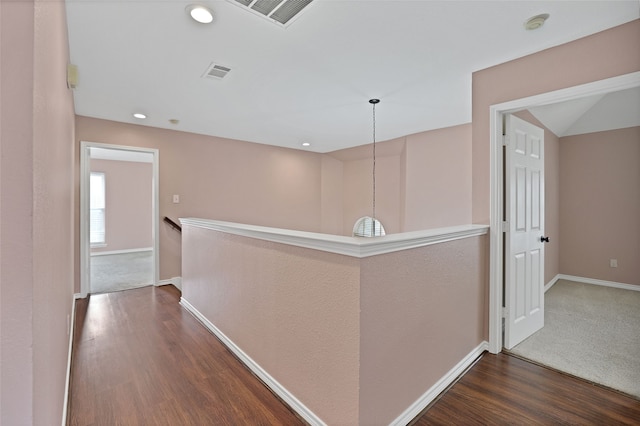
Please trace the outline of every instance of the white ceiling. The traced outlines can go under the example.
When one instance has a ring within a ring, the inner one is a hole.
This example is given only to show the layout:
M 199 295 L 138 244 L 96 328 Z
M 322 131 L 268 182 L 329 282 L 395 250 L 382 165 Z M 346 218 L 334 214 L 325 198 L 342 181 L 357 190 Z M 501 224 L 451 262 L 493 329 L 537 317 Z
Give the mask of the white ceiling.
M 315 0 L 286 29 L 235 5 L 228 0 L 203 0 L 216 13 L 212 25 L 194 23 L 184 11 L 189 1 L 167 0 L 66 0 L 70 43 L 71 61 L 79 67 L 79 81 L 74 93 L 76 113 L 80 115 L 320 152 L 326 152 L 372 142 L 371 97 L 381 98 L 377 113 L 376 139 L 380 141 L 432 129 L 471 122 L 471 76 L 472 72 L 592 34 L 640 18 L 639 0 L 587 1 L 439 1 L 417 0 Z M 200 78 L 213 61 L 232 69 L 222 81 Z M 552 15 L 540 30 L 525 31 L 523 21 L 542 12 Z M 132 117 L 133 112 L 143 112 L 149 117 L 143 122 Z M 170 124 L 168 119 L 180 119 L 179 125 Z M 301 142 L 311 142 L 310 148 L 302 148 Z
M 532 108 L 528 109 L 535 117 L 557 136 L 562 137 L 616 129 L 640 126 L 640 86 L 630 89 L 586 97 L 559 103 Z

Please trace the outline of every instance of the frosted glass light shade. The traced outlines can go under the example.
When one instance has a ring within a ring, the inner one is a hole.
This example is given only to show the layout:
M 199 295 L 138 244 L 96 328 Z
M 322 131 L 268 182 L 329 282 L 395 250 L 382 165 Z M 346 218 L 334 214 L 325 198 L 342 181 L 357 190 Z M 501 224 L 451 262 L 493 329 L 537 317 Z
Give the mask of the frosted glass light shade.
M 386 235 L 385 230 L 383 226 L 380 221 L 369 216 L 365 216 L 357 220 L 354 226 L 353 231 L 353 236 L 358 237 L 371 237 L 382 236 Z

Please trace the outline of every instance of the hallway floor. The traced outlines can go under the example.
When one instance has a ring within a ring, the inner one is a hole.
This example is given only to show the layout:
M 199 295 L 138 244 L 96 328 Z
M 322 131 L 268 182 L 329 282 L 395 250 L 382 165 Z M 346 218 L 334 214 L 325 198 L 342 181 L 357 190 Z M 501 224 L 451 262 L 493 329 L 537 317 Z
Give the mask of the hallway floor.
M 152 287 L 95 295 L 77 301 L 70 394 L 69 425 L 302 425 L 306 424 L 271 392 L 202 325 L 179 305 L 180 292 L 172 286 Z M 413 422 L 418 425 L 482 424 L 637 424 L 640 417 L 640 401 L 612 391 L 505 354 L 485 354 L 463 377 Z

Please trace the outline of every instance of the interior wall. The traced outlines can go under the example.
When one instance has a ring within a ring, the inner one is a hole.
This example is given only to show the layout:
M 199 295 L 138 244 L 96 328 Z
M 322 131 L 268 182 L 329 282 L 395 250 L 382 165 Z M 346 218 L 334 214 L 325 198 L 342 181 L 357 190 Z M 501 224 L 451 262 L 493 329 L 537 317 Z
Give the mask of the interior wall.
M 0 168 L 0 215 L 0 289 L 0 320 L 0 387 L 1 391 L 0 424 L 31 424 L 33 420 L 33 403 L 34 381 L 32 344 L 33 340 L 33 280 L 34 242 L 32 237 L 33 229 L 33 132 L 34 22 L 34 1 L 12 2 L 0 1 L 1 61 L 0 65 L 1 113 L 0 141 L 1 145 Z
M 561 225 L 561 245 L 560 268 L 563 274 L 629 284 L 640 285 L 640 188 L 640 127 L 629 128 L 560 138 L 560 180 L 562 199 L 560 210 Z M 610 259 L 618 259 L 618 268 L 610 268 Z
M 188 133 L 77 116 L 76 121 L 76 170 L 79 170 L 79 142 L 84 141 L 159 149 L 159 219 L 167 216 L 175 220 L 182 217 L 200 217 L 218 220 L 317 232 L 322 231 L 321 184 L 322 156 L 314 153 Z M 162 223 L 160 229 L 160 280 L 181 276 L 181 245 L 180 234 Z M 175 205 L 172 201 L 173 194 L 180 194 L 180 203 Z M 77 283 L 76 288 L 79 292 L 79 270 L 76 270 Z M 75 191 L 79 194 L 79 180 Z M 75 198 L 79 207 L 79 195 Z M 75 227 L 79 231 L 79 221 Z
M 152 228 L 153 195 L 152 191 L 153 173 L 153 163 L 91 159 L 90 164 L 91 172 L 101 172 L 105 174 L 106 200 L 105 235 L 106 247 L 91 248 L 92 253 L 106 252 L 122 250 L 148 248 L 153 247 Z
M 471 123 L 462 125 L 418 133 L 394 140 L 377 143 L 376 154 L 376 214 L 385 227 L 387 233 L 405 232 L 466 224 L 471 223 Z M 371 144 L 332 152 L 328 155 L 340 160 L 343 165 L 343 235 L 351 235 L 356 219 L 372 215 L 372 149 Z
M 474 223 L 488 224 L 490 219 L 490 106 L 501 103 L 634 72 L 640 71 L 640 50 L 637 42 L 640 38 L 640 20 L 635 20 L 620 26 L 521 58 L 473 73 L 472 80 L 472 183 L 473 210 L 472 219 Z
M 184 235 L 185 247 L 184 257 L 185 269 L 183 297 L 245 353 L 328 425 L 358 425 L 358 402 L 360 303 L 360 274 L 359 259 L 352 257 L 229 234 L 190 226 L 186 226 Z
M 353 226 L 360 217 L 373 215 L 372 161 L 370 157 L 344 162 L 343 195 L 343 235 L 351 236 L 353 232 Z M 376 219 L 380 220 L 385 228 L 386 233 L 400 233 L 400 155 L 388 156 L 380 156 L 376 155 Z
M 425 229 L 451 226 L 471 223 L 471 123 L 407 136 L 405 156 L 406 170 L 404 222 L 403 232 Z
M 373 148 L 371 144 L 330 152 L 327 155 L 338 160 L 342 163 L 342 206 L 343 228 L 340 235 L 352 236 L 354 223 L 363 216 L 373 216 Z M 404 201 L 401 190 L 403 178 L 402 161 L 401 156 L 405 143 L 405 138 L 400 138 L 376 143 L 376 219 L 381 220 L 387 234 L 402 232 L 400 212 Z
M 361 260 L 360 323 L 360 425 L 387 425 L 398 417 L 459 362 L 485 340 L 487 334 L 486 321 L 485 293 L 488 259 L 488 236 L 484 235 L 366 258 Z
M 160 218 L 200 217 L 234 222 L 351 236 L 353 225 L 358 218 L 372 213 L 372 148 L 368 145 L 322 154 L 282 148 L 78 116 L 76 120 L 77 147 L 76 167 L 79 171 L 79 141 L 160 149 Z M 470 190 L 470 124 L 413 135 L 376 144 L 376 213 L 389 233 L 469 223 L 471 217 Z M 161 280 L 181 276 L 181 236 L 163 224 L 160 230 Z M 180 204 L 172 204 L 172 194 L 180 195 Z M 79 207 L 79 181 L 76 181 L 76 203 Z M 76 291 L 79 291 L 79 270 L 76 269 Z M 79 255 L 79 239 L 75 249 Z
M 328 234 L 341 235 L 343 231 L 343 208 L 342 185 L 344 178 L 344 168 L 342 162 L 334 158 L 324 154 L 321 159 L 321 206 L 322 210 L 321 217 L 321 232 Z
M 1 307 L 0 312 L 0 423 L 46 425 L 60 422 L 62 418 L 69 336 L 68 322 L 73 302 L 73 211 L 72 194 L 74 113 L 72 96 L 66 85 L 66 68 L 69 56 L 64 2 L 22 1 L 18 2 L 0 2 L 0 41 L 1 45 L 0 85 L 2 93 L 0 100 L 0 174 L 0 238 Z

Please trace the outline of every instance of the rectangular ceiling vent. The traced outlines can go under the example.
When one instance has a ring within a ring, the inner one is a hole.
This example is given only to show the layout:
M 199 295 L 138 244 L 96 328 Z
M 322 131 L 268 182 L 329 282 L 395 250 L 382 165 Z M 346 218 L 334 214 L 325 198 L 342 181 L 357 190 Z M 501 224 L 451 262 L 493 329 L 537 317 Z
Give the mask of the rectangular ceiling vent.
M 233 3 L 256 14 L 267 18 L 271 21 L 285 27 L 292 22 L 292 19 L 300 14 L 313 0 L 228 0 Z
M 212 62 L 205 72 L 202 77 L 206 78 L 217 79 L 222 79 L 232 70 L 229 68 Z

